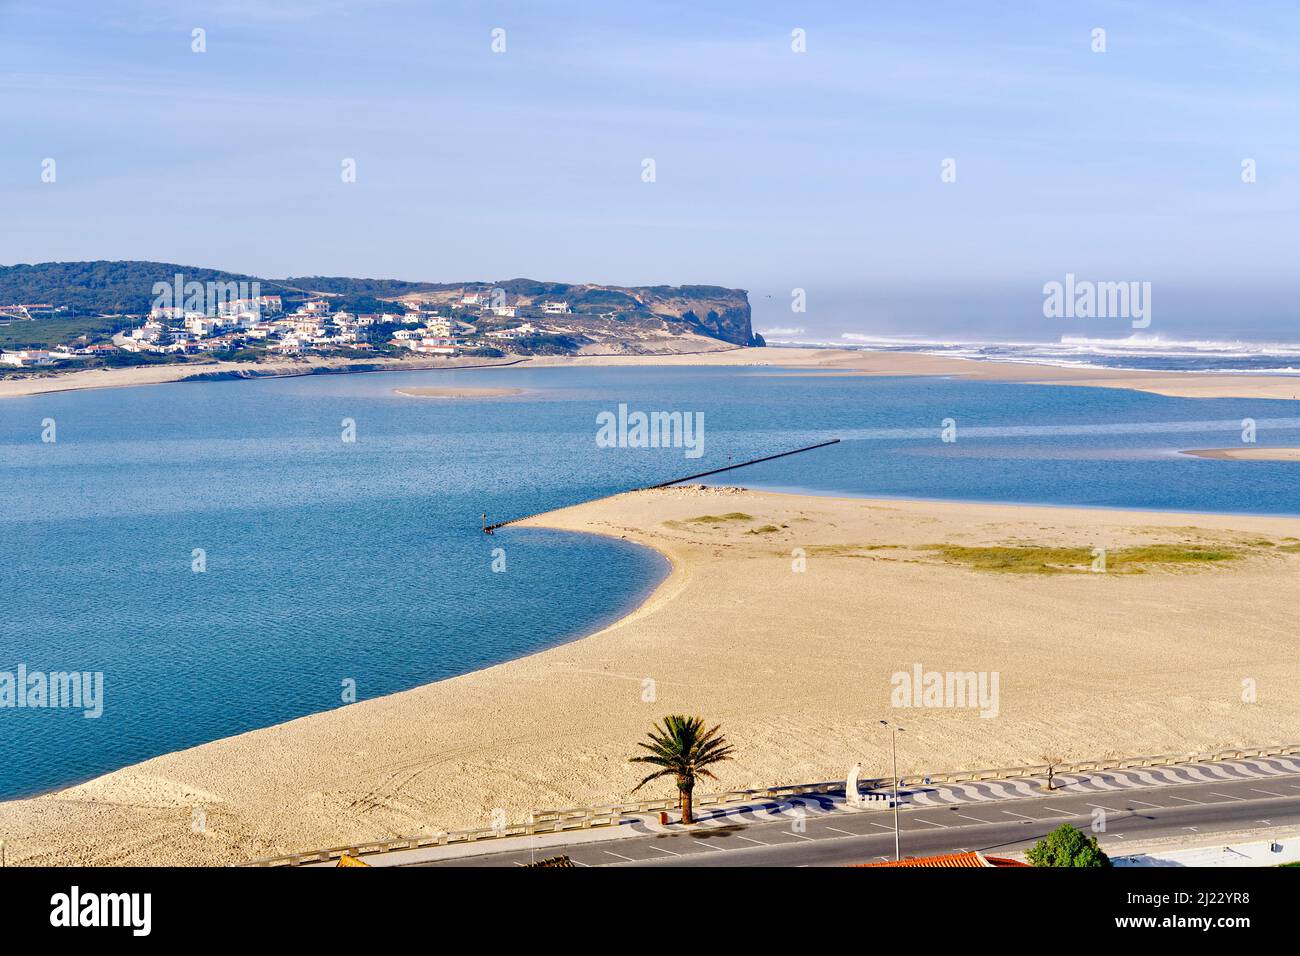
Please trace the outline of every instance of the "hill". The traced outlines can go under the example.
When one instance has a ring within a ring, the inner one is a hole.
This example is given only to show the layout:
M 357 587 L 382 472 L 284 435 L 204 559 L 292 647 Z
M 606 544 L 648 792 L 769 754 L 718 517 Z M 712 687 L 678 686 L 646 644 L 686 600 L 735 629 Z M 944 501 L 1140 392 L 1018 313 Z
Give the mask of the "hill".
M 656 335 L 700 335 L 738 345 L 762 344 L 753 334 L 746 291 L 713 286 L 665 286 L 631 287 L 539 281 L 525 278 L 440 283 L 387 279 L 312 276 L 275 279 L 165 262 L 101 261 L 0 265 L 0 307 L 18 304 L 47 303 L 62 309 L 55 317 L 31 322 L 29 337 L 35 342 L 48 338 L 38 327 L 47 321 L 59 323 L 60 336 L 79 327 L 74 318 L 84 316 L 86 331 L 105 329 L 105 316 L 146 315 L 154 302 L 153 287 L 156 282 L 170 283 L 179 272 L 187 282 L 260 281 L 263 294 L 280 294 L 288 307 L 315 296 L 330 296 L 336 309 L 367 312 L 422 302 L 430 304 L 455 304 L 468 293 L 498 294 L 504 302 L 524 309 L 539 308 L 546 302 L 567 302 L 570 312 L 556 319 L 579 335 L 590 331 L 603 341 L 617 340 L 624 329 L 630 341 Z M 6 341 L 17 334 L 10 325 Z

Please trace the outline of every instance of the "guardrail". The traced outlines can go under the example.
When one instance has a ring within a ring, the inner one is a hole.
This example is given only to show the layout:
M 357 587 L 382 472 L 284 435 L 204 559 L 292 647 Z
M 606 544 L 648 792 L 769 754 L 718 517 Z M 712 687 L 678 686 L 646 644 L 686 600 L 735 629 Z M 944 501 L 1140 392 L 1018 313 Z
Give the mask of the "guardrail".
M 354 844 L 255 860 L 244 866 L 259 867 L 297 866 L 334 860 L 345 854 L 351 856 L 467 844 L 482 841 L 617 826 L 628 816 L 672 810 L 679 805 L 674 797 L 593 807 L 533 811 L 526 822 L 495 828 L 482 828 Z M 1197 753 L 1167 754 L 1079 761 L 1049 765 L 1054 775 L 1221 761 L 1257 757 L 1300 755 L 1300 743 Z M 699 794 L 694 801 L 696 808 L 843 791 L 845 780 Z M 1002 768 L 900 776 L 899 787 L 912 783 L 941 784 L 1045 776 L 1050 771 L 1047 764 Z M 892 787 L 892 777 L 858 781 L 869 791 Z

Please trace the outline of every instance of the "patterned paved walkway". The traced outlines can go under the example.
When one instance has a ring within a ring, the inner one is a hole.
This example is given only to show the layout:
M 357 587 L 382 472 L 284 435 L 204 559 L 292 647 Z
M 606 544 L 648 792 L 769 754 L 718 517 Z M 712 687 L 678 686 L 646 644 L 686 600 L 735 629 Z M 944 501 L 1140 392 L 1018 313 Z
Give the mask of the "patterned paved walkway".
M 1057 775 L 1054 779 L 1054 792 L 1065 794 L 1101 793 L 1154 787 L 1266 778 L 1300 773 L 1300 756 L 1257 758 Z M 833 792 L 697 810 L 697 824 L 706 827 L 721 827 L 755 823 L 767 823 L 816 815 L 860 811 L 847 805 L 844 791 Z M 957 784 L 906 786 L 899 789 L 899 809 L 946 806 L 1045 796 L 1045 778 L 1033 777 Z M 892 793 L 888 788 L 861 790 L 864 808 L 890 809 Z M 670 832 L 680 829 L 676 824 L 660 825 L 655 814 L 633 818 L 630 827 L 644 833 Z

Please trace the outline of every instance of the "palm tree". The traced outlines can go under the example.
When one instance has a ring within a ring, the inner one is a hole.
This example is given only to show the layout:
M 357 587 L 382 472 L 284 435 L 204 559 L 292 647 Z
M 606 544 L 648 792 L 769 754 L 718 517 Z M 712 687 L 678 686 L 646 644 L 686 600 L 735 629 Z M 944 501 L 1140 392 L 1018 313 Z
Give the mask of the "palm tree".
M 701 718 L 670 714 L 648 734 L 650 742 L 638 742 L 638 746 L 648 750 L 650 754 L 630 758 L 631 762 L 647 763 L 662 768 L 645 777 L 632 792 L 660 777 L 671 776 L 675 778 L 680 797 L 683 824 L 693 824 L 692 804 L 693 792 L 698 776 L 717 779 L 708 766 L 730 758 L 734 748 L 719 734 L 720 724 L 705 732 Z

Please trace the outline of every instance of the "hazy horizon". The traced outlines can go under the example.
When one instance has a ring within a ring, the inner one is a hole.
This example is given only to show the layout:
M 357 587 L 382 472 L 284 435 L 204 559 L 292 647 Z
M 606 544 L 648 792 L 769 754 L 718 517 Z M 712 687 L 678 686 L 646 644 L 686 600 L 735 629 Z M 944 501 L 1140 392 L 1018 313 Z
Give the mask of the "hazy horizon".
M 1042 286 L 1069 273 L 1089 280 L 1151 282 L 1154 322 L 1141 333 L 1175 339 L 1289 340 L 1297 317 L 1290 297 L 1298 173 L 1296 53 L 1278 38 L 1296 34 L 1300 11 L 1278 2 L 1231 10 L 1207 4 L 1102 2 L 1055 8 L 973 10 L 957 3 L 933 3 L 922 20 L 905 3 L 849 12 L 831 4 L 753 3 L 734 13 L 669 2 L 622 10 L 584 1 L 559 4 L 355 2 L 261 4 L 129 2 L 110 8 L 0 1 L 0 93 L 9 126 L 0 161 L 6 219 L 0 262 L 155 259 L 268 276 L 339 275 L 438 281 L 519 277 L 624 285 L 709 284 L 749 289 L 757 329 L 802 329 L 801 337 L 834 341 L 845 334 L 1055 340 L 1063 335 L 1126 338 L 1133 329 L 1116 319 L 1044 319 Z M 805 290 L 807 311 L 791 311 L 793 289 Z M 56 162 L 56 181 L 41 181 L 45 160 Z M 644 159 L 655 160 L 655 181 L 643 182 Z M 1243 161 L 1253 161 L 1256 182 L 1242 182 Z

